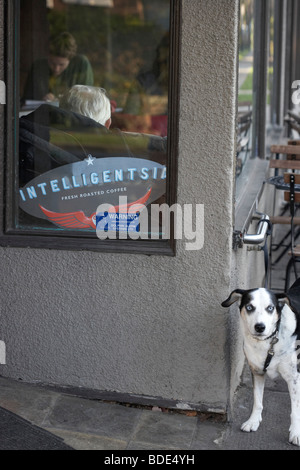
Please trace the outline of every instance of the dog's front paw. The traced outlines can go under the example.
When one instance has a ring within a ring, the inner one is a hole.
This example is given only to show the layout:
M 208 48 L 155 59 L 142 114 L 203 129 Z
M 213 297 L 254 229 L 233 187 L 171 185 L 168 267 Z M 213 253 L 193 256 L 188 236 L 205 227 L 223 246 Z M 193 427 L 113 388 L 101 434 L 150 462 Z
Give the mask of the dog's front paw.
M 253 432 L 258 430 L 261 420 L 261 418 L 252 418 L 250 417 L 247 421 L 242 424 L 241 429 L 242 431 L 247 432 Z
M 295 427 L 291 426 L 290 429 L 289 437 L 289 441 L 290 443 L 300 447 L 300 431 L 299 426 Z

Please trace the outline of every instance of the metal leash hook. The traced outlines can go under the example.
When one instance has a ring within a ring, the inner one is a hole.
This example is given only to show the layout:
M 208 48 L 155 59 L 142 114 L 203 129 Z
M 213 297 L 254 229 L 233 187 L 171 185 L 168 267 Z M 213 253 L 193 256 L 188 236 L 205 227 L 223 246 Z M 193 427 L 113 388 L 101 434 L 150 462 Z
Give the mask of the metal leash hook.
M 268 215 L 264 214 L 260 214 L 261 216 L 257 228 L 257 233 L 252 235 L 244 234 L 243 241 L 245 244 L 254 245 L 254 246 L 248 248 L 249 251 L 255 250 L 260 251 L 264 251 L 265 273 L 265 283 L 264 287 L 268 289 L 268 274 L 269 260 L 268 245 L 267 241 L 272 232 L 272 224 Z M 264 242 L 264 246 L 257 246 L 262 244 Z
M 259 245 L 263 243 L 268 235 L 268 231 L 270 230 L 270 224 L 271 224 L 269 216 L 265 214 L 258 214 L 262 216 L 261 217 L 259 221 L 257 226 L 257 230 L 256 234 L 248 234 L 244 233 L 242 236 L 242 240 L 244 244 L 255 245 Z

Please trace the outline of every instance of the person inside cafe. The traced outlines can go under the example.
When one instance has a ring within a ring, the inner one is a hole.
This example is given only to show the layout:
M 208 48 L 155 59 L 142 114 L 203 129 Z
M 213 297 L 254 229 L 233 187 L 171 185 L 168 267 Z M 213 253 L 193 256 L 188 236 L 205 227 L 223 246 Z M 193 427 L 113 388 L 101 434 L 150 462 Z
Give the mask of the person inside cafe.
M 35 111 L 21 117 L 19 121 L 19 182 L 21 187 L 34 178 L 56 167 L 81 161 L 90 154 L 95 158 L 120 157 L 134 157 L 152 159 L 160 163 L 165 164 L 167 142 L 165 138 L 140 134 L 132 134 L 124 133 L 117 129 L 110 128 L 111 122 L 111 102 L 104 89 L 98 87 L 81 85 L 75 85 L 62 96 L 59 106 L 54 106 L 50 103 L 41 104 Z
M 90 118 L 109 129 L 111 124 L 111 103 L 104 88 L 82 85 L 75 85 L 65 93 L 61 99 L 60 103 L 60 107 L 68 111 L 74 112 Z
M 77 44 L 75 38 L 68 32 L 64 32 L 50 40 L 49 51 L 48 57 L 36 60 L 32 66 L 25 85 L 22 100 L 23 104 L 27 100 L 33 100 L 54 102 L 59 100 L 65 92 L 75 84 L 90 85 L 94 85 L 94 79 L 92 67 L 87 57 L 77 53 Z

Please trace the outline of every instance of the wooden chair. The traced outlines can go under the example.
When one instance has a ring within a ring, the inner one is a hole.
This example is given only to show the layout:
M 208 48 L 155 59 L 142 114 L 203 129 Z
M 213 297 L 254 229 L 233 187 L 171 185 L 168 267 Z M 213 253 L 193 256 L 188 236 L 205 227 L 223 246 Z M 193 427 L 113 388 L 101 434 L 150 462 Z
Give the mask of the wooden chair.
M 295 240 L 297 236 L 295 237 L 294 229 L 295 225 L 295 204 L 300 203 L 300 193 L 295 191 L 295 185 L 298 185 L 300 188 L 300 175 L 293 173 L 284 173 L 284 182 L 290 185 L 290 191 L 285 191 L 284 196 L 285 201 L 289 202 L 291 210 L 291 248 L 288 252 L 290 259 L 287 266 L 286 270 L 285 285 L 285 290 L 286 292 L 290 284 L 291 271 L 293 267 L 297 279 L 298 277 L 296 263 L 300 261 L 300 245 L 295 245 Z
M 285 290 L 289 287 L 290 277 L 292 267 L 293 267 L 297 278 L 296 263 L 300 257 L 300 245 L 296 248 L 295 243 L 296 238 L 300 235 L 300 229 L 295 235 L 295 226 L 300 224 L 300 217 L 295 216 L 297 206 L 300 202 L 300 188 L 300 175 L 294 172 L 300 169 L 300 141 L 294 141 L 290 140 L 287 145 L 275 145 L 271 146 L 271 152 L 276 155 L 276 158 L 271 159 L 269 167 L 275 169 L 276 173 L 280 170 L 286 171 L 283 176 L 276 175 L 275 177 L 269 179 L 268 182 L 272 184 L 279 190 L 284 190 L 284 199 L 288 204 L 290 215 L 277 215 L 269 218 L 272 224 L 279 224 L 290 225 L 290 229 L 289 234 L 284 237 L 284 239 L 279 242 L 278 247 L 282 246 L 288 237 L 290 237 L 290 243 L 286 249 L 275 262 L 276 263 L 287 251 L 291 257 L 286 269 L 285 284 Z M 286 159 L 280 159 L 279 155 L 285 155 Z

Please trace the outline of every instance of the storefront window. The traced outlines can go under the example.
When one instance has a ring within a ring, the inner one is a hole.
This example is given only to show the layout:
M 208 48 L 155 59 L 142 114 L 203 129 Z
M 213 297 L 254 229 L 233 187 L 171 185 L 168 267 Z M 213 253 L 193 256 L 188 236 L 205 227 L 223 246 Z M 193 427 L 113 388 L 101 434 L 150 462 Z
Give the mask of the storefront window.
M 253 77 L 254 55 L 253 35 L 254 33 L 254 0 L 241 0 L 240 11 L 240 26 L 239 65 L 239 83 L 238 106 L 237 150 L 236 173 L 237 179 L 243 172 L 245 173 L 248 161 L 251 156 L 252 121 L 253 107 Z
M 15 200 L 9 229 L 25 232 L 96 238 L 97 207 L 107 204 L 114 208 L 116 214 L 129 212 L 133 204 L 147 209 L 153 204 L 168 202 L 169 168 L 172 150 L 168 137 L 172 115 L 169 86 L 173 69 L 170 60 L 170 16 L 175 3 L 167 0 L 38 0 L 19 0 L 19 67 L 18 71 L 19 93 L 19 128 L 18 157 L 14 164 L 15 176 Z M 119 224 L 116 231 L 122 231 L 124 226 Z M 147 234 L 151 238 L 151 224 Z
M 275 13 L 275 0 L 270 0 L 269 13 L 269 55 L 268 59 L 267 82 L 267 110 L 266 114 L 267 132 L 267 136 L 270 129 L 271 131 L 276 122 L 276 117 L 274 114 L 274 108 L 273 104 L 274 96 L 274 52 L 275 44 L 274 39 Z
M 250 191 L 253 191 L 253 179 L 260 186 L 264 176 L 263 172 L 264 166 L 261 162 L 266 159 L 267 145 L 267 133 L 272 132 L 273 120 L 271 114 L 271 104 L 273 93 L 273 67 L 274 45 L 274 0 L 267 0 L 263 2 L 259 0 L 240 0 L 240 37 L 239 60 L 239 84 L 238 107 L 237 142 L 236 173 L 236 196 L 237 206 L 244 197 L 245 190 L 249 192 L 247 185 L 251 186 Z M 258 187 L 256 192 L 260 192 Z
M 268 137 L 274 133 L 274 112 L 272 112 L 272 102 L 276 94 L 274 87 L 273 61 L 276 48 L 274 37 L 274 21 L 281 22 L 282 18 L 275 7 L 280 5 L 272 0 L 240 0 L 240 34 L 239 67 L 238 117 L 237 122 L 236 145 L 237 150 L 236 159 L 236 187 L 235 210 L 235 223 L 237 232 L 247 230 L 253 213 L 261 195 L 268 165 Z

